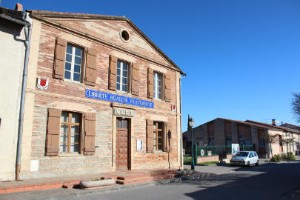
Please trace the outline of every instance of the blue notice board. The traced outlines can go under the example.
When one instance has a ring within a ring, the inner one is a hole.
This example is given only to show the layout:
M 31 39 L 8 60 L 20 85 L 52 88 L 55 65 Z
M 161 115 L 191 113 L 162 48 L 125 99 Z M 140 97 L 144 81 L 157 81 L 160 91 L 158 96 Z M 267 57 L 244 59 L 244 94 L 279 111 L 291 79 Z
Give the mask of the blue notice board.
M 154 108 L 154 102 L 149 101 L 145 100 L 138 99 L 136 98 L 132 98 L 125 96 L 114 94 L 104 92 L 95 90 L 86 89 L 85 97 L 99 100 L 103 100 L 106 101 L 113 102 L 130 105 L 135 106 L 137 106 L 147 108 Z

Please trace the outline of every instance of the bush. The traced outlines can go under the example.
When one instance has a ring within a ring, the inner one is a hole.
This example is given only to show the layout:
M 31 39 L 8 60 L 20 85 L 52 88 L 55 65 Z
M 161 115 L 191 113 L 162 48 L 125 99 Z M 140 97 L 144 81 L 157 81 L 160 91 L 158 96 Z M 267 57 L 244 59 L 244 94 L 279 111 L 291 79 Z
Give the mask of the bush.
M 206 162 L 201 163 L 198 165 L 203 166 L 214 166 L 218 164 L 220 162 L 208 161 Z
M 287 160 L 294 161 L 292 160 L 296 160 L 296 158 L 294 154 L 292 152 L 288 152 L 287 155 Z
M 279 154 L 273 156 L 270 160 L 272 162 L 281 162 L 279 161 L 284 160 L 291 161 L 296 160 L 296 159 L 295 155 L 291 152 L 286 153 L 288 154 L 283 154 L 279 155 Z
M 281 157 L 278 153 L 277 155 L 275 155 L 269 160 L 272 162 L 280 162 L 281 161 Z
M 187 165 L 191 164 L 192 158 L 190 157 L 184 157 L 184 164 Z

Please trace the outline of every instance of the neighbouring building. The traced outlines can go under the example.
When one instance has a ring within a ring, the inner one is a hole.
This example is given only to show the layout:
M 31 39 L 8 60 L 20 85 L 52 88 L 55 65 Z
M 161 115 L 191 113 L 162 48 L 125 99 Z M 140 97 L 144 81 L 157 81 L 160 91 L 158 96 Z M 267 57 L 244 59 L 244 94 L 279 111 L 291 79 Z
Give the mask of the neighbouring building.
M 22 85 L 25 62 L 26 54 L 27 50 L 26 43 L 28 40 L 28 34 L 30 25 L 30 21 L 27 21 L 26 13 L 22 11 L 22 6 L 17 3 L 16 10 L 12 10 L 0 7 L 0 71 L 1 69 L 0 78 L 0 156 L 1 163 L 0 172 L 0 180 L 10 180 L 15 178 L 18 140 L 19 126 L 21 98 L 22 94 Z
M 197 146 L 231 146 L 231 144 L 239 144 L 241 148 L 244 146 L 251 147 L 256 150 L 261 157 L 271 157 L 272 155 L 285 153 L 290 152 L 294 153 L 297 149 L 296 148 L 295 141 L 299 136 L 299 131 L 290 128 L 279 126 L 275 124 L 269 124 L 252 121 L 249 120 L 245 121 L 232 120 L 230 119 L 216 118 L 193 129 L 194 141 Z M 191 131 L 186 131 L 188 132 L 183 133 L 183 148 L 187 149 L 191 148 Z
M 300 127 L 292 124 L 286 123 L 283 124 L 279 126 L 285 127 L 291 129 L 295 132 L 299 134 L 293 134 L 294 136 L 294 146 L 295 144 L 294 148 L 296 152 L 297 155 L 300 155 Z
M 60 177 L 72 175 L 107 172 L 119 170 L 146 169 L 178 169 L 181 165 L 181 114 L 180 79 L 184 74 L 180 68 L 151 41 L 145 34 L 128 19 L 124 17 L 106 16 L 91 14 L 68 13 L 41 11 L 29 11 L 32 22 L 31 48 L 28 72 L 28 82 L 26 91 L 25 112 L 22 153 L 22 165 L 20 175 L 23 179 L 43 177 Z

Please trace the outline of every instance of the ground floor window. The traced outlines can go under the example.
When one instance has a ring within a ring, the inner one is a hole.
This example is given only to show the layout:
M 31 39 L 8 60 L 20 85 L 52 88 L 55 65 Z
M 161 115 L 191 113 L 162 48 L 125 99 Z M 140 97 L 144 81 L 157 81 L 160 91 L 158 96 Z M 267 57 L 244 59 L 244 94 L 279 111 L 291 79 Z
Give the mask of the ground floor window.
M 164 134 L 164 123 L 162 122 L 155 122 L 154 120 L 153 127 L 153 146 L 154 150 L 161 150 L 161 151 L 163 150 Z
M 79 152 L 80 148 L 80 142 L 81 118 L 81 114 L 72 112 L 63 111 L 61 115 L 61 122 L 60 141 L 60 152 L 70 153 L 75 152 Z

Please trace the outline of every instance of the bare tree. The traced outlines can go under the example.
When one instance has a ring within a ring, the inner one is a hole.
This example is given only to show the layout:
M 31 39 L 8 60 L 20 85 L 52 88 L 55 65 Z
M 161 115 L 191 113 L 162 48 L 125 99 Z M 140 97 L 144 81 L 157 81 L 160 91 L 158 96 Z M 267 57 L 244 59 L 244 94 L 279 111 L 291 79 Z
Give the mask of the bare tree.
M 294 93 L 293 95 L 294 97 L 292 103 L 292 107 L 293 111 L 295 114 L 297 118 L 297 121 L 300 122 L 300 93 Z
M 264 139 L 265 141 L 268 145 L 268 151 L 269 149 L 268 156 L 270 152 L 271 156 L 272 157 L 273 157 L 273 153 L 272 144 L 279 142 L 279 136 L 278 134 L 274 135 L 271 135 L 267 133 L 264 135 Z

